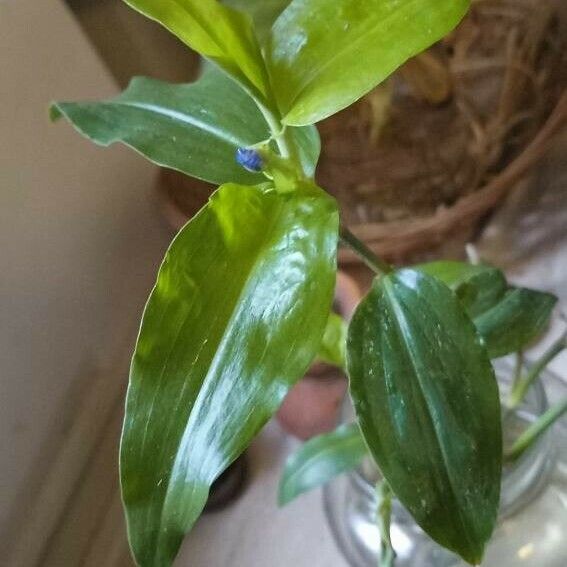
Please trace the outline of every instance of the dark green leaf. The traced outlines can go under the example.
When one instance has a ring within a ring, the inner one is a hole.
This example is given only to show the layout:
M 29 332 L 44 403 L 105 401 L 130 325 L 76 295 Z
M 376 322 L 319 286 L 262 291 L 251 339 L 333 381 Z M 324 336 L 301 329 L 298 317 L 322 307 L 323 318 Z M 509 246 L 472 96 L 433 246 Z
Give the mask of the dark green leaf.
M 347 362 L 353 400 L 363 435 L 381 471 L 397 496 L 412 514 L 420 526 L 436 541 L 459 554 L 467 561 L 477 564 L 482 558 L 484 547 L 494 528 L 499 501 L 502 452 L 499 394 L 492 367 L 485 349 L 470 320 L 451 291 L 435 278 L 413 270 L 400 270 L 375 281 L 371 291 L 359 306 L 350 325 L 347 347 Z
M 542 333 L 549 322 L 552 310 L 558 298 L 550 294 L 523 288 L 512 288 L 503 295 L 497 304 L 474 319 L 475 324 L 479 332 L 485 341 L 491 357 L 495 358 L 521 350 Z
M 487 265 L 474 265 L 469 263 L 452 261 L 437 261 L 420 265 L 414 268 L 439 279 L 454 291 L 469 315 L 473 317 L 483 313 L 497 303 L 508 289 L 508 285 L 502 271 Z
M 469 0 L 336 0 L 293 0 L 273 25 L 266 46 L 266 55 L 275 95 L 285 123 L 292 125 L 302 125 L 314 123 L 348 106 L 381 82 L 408 59 L 427 48 L 452 30 L 464 15 L 469 5 Z
M 367 453 L 367 449 L 357 424 L 342 425 L 331 433 L 320 435 L 306 442 L 298 451 L 291 455 L 287 462 L 280 482 L 278 500 L 280 505 L 283 506 L 302 494 L 327 483 L 337 476 L 358 466 Z
M 228 182 L 253 183 L 266 180 L 261 174 L 252 174 L 237 164 L 234 157 L 237 147 L 252 145 L 269 138 L 269 129 L 260 112 L 252 100 L 236 83 L 219 71 L 210 66 L 196 83 L 173 85 L 152 79 L 138 78 L 133 80 L 127 90 L 114 99 L 104 102 L 58 103 L 52 106 L 52 117 L 65 116 L 81 133 L 99 145 L 106 146 L 116 142 L 121 142 L 135 149 L 158 165 L 165 166 L 216 184 Z M 303 164 L 308 174 L 313 174 L 320 147 L 318 135 L 314 127 L 293 130 L 300 146 Z
M 318 358 L 323 362 L 337 366 L 341 368 L 345 368 L 345 353 L 346 347 L 347 325 L 345 321 L 340 316 L 335 313 L 331 313 L 327 322 L 321 345 L 318 352 Z
M 484 339 L 491 357 L 496 358 L 523 349 L 531 341 L 541 334 L 548 322 L 557 298 L 549 294 L 523 288 L 508 287 L 504 274 L 498 269 L 484 265 L 472 265 L 467 263 L 442 261 L 425 264 L 415 267 L 420 271 L 436 277 L 447 285 L 454 291 L 469 315 L 473 318 L 478 331 Z
M 262 55 L 252 28 L 252 23 L 249 16 L 223 5 L 216 0 L 124 0 L 133 8 L 163 25 L 187 45 L 205 57 L 213 61 L 239 82 L 246 90 L 268 104 L 271 98 L 269 82 Z
M 332 299 L 335 279 L 338 218 L 335 201 L 315 186 L 305 186 L 292 193 L 281 194 L 256 187 L 224 185 L 212 197 L 207 206 L 181 230 L 168 251 L 145 310 L 132 364 L 121 450 L 121 482 L 128 523 L 130 544 L 141 567 L 166 567 L 172 563 L 184 534 L 191 528 L 205 504 L 210 485 L 245 448 L 278 407 L 290 386 L 302 376 L 316 355 L 324 330 Z

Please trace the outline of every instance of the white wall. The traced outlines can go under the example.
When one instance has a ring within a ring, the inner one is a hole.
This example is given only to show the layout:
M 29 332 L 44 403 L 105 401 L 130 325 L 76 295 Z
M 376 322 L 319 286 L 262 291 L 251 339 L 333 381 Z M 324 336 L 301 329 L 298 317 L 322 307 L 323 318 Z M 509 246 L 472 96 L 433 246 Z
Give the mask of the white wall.
M 109 364 L 119 349 L 130 348 L 135 326 L 169 235 L 156 211 L 150 194 L 156 170 L 141 158 L 123 148 L 100 149 L 81 138 L 66 124 L 50 125 L 46 108 L 51 99 L 79 99 L 112 95 L 117 88 L 61 0 L 0 0 L 0 468 L 0 528 L 11 508 L 17 494 L 25 490 L 24 483 L 49 431 L 56 422 L 72 382 L 82 379 L 89 366 Z

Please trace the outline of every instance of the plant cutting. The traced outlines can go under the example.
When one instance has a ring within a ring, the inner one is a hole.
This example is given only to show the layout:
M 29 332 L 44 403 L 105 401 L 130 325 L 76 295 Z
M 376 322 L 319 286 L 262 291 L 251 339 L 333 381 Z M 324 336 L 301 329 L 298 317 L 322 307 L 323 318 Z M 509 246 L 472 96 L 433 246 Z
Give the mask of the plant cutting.
M 376 465 L 368 445 L 357 423 L 351 423 L 347 412 L 347 423 L 341 425 L 335 431 L 312 438 L 288 458 L 280 483 L 278 500 L 282 507 L 307 491 L 335 482 L 336 477 L 349 473 L 353 478 L 337 487 L 331 485 L 326 493 L 326 508 L 332 528 L 347 558 L 352 561 L 354 566 L 376 564 L 368 560 L 368 556 L 374 555 L 376 547 L 356 524 L 370 520 L 376 523 L 376 534 L 380 534 L 378 565 L 384 567 L 395 565 L 396 556 L 390 535 L 390 521 L 399 521 L 398 530 L 404 534 L 398 542 L 403 548 L 405 538 L 415 537 L 413 554 L 425 565 L 437 565 L 436 559 L 428 558 L 429 553 L 441 562 L 440 557 L 433 546 L 415 533 L 416 527 L 407 521 L 407 513 L 398 506 L 397 513 L 392 513 L 394 495 L 383 473 Z M 567 348 L 567 332 L 564 332 L 543 354 L 530 365 L 526 365 L 521 351 L 516 353 L 514 366 L 507 359 L 495 361 L 494 367 L 500 383 L 502 406 L 502 428 L 504 432 L 501 507 L 504 517 L 516 512 L 526 494 L 536 495 L 533 486 L 538 486 L 548 467 L 547 457 L 536 452 L 538 445 L 545 445 L 545 434 L 567 411 L 567 397 L 547 408 L 544 387 L 539 382 L 544 378 L 548 364 Z M 455 270 L 463 271 L 464 266 L 453 262 L 437 262 L 419 267 L 443 278 Z M 414 565 L 412 558 L 406 548 L 403 565 Z M 486 274 L 499 272 L 488 266 L 475 267 Z M 481 332 L 483 313 L 473 319 Z M 353 498 L 352 507 L 346 509 L 343 500 L 349 497 Z M 515 332 L 510 327 L 499 329 L 503 336 Z M 406 451 L 411 451 L 413 446 L 410 440 L 405 440 Z M 351 551 L 358 545 L 365 549 L 363 554 Z M 344 545 L 344 538 L 350 536 L 357 541 Z M 455 564 L 444 556 L 442 564 Z M 368 505 L 374 508 L 371 514 L 367 509 Z M 499 301 L 494 297 L 490 302 L 495 304 Z
M 294 0 L 262 34 L 249 15 L 213 0 L 126 0 L 130 6 L 157 21 L 212 63 L 194 84 L 173 85 L 137 77 L 121 95 L 106 102 L 54 103 L 52 118 L 66 117 L 80 133 L 102 146 L 121 141 L 159 165 L 220 185 L 205 207 L 181 229 L 168 250 L 145 309 L 132 361 L 120 453 L 120 478 L 131 549 L 136 562 L 143 567 L 172 565 L 182 540 L 201 514 L 212 483 L 245 449 L 321 351 L 331 311 L 339 241 L 354 250 L 375 274 L 374 284 L 349 323 L 346 355 L 351 395 L 366 446 L 386 480 L 380 514 L 386 519 L 391 490 L 432 538 L 474 565 L 479 563 L 496 522 L 502 462 L 502 438 L 499 394 L 490 358 L 519 351 L 543 330 L 555 301 L 549 294 L 509 287 L 499 270 L 462 264 L 434 264 L 396 269 L 372 253 L 341 224 L 336 201 L 314 181 L 320 146 L 315 124 L 358 100 L 411 57 L 426 49 L 456 26 L 467 11 L 468 0 Z

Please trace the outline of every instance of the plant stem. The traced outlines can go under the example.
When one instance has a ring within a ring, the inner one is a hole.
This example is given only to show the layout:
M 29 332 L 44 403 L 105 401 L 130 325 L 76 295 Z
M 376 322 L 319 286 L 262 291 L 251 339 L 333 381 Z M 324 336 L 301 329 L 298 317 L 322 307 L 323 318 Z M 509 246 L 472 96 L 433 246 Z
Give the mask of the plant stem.
M 505 460 L 514 460 L 519 457 L 564 414 L 567 412 L 567 399 L 551 408 L 545 413 L 525 431 L 516 441 L 510 449 L 505 455 Z
M 550 362 L 567 347 L 567 333 L 563 333 L 559 339 L 552 344 L 549 348 L 533 365 L 530 369 L 525 378 L 516 381 L 510 395 L 508 405 L 509 409 L 516 409 L 522 402 L 529 389 L 537 379 Z
M 256 100 L 257 105 L 264 117 L 268 125 L 274 140 L 275 139 L 281 158 L 288 159 L 302 171 L 297 145 L 290 134 L 290 130 L 285 128 L 278 118 L 265 106 L 260 101 Z M 364 262 L 368 267 L 378 275 L 383 275 L 392 271 L 392 267 L 378 257 L 344 225 L 340 226 L 340 238 L 342 242 L 353 250 Z
M 340 238 L 342 242 L 353 250 L 364 262 L 369 268 L 377 274 L 382 275 L 392 272 L 393 268 L 387 263 L 378 257 L 360 240 L 345 226 L 341 224 L 340 231 Z
M 288 159 L 297 165 L 300 165 L 297 148 L 290 136 L 289 132 L 271 111 L 259 102 L 256 100 L 258 106 L 268 125 L 273 138 L 277 144 L 280 155 L 283 159 Z
M 393 494 L 389 485 L 386 480 L 383 480 L 376 485 L 377 506 L 376 515 L 377 525 L 380 531 L 381 539 L 381 545 L 380 554 L 378 560 L 378 567 L 393 567 L 395 562 L 396 555 L 392 545 L 390 531 L 392 508 L 392 502 Z

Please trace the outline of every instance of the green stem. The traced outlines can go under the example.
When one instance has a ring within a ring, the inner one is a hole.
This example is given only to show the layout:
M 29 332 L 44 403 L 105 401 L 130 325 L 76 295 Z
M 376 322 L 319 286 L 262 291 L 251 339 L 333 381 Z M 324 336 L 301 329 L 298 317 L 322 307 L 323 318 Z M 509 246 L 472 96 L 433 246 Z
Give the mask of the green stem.
M 298 155 L 298 150 L 290 135 L 290 130 L 285 127 L 269 109 L 257 101 L 257 104 L 269 127 L 271 134 L 277 145 L 281 158 L 288 159 L 296 165 L 300 166 L 300 161 Z
M 265 106 L 260 101 L 256 100 L 257 105 L 263 115 L 276 142 L 281 157 L 289 160 L 301 171 L 303 171 L 299 157 L 299 152 L 296 144 L 291 135 L 291 130 L 284 127 L 278 118 Z M 340 226 L 340 237 L 342 242 L 353 250 L 364 262 L 369 268 L 379 275 L 383 275 L 392 271 L 392 267 L 378 257 L 344 225 Z
M 517 380 L 511 392 L 508 404 L 509 409 L 515 409 L 521 404 L 524 399 L 526 394 L 530 388 L 550 362 L 567 347 L 567 333 L 564 333 L 559 339 L 552 344 L 549 348 L 533 365 L 527 374 L 523 379 Z
M 387 263 L 378 257 L 344 225 L 341 225 L 340 230 L 340 237 L 342 242 L 353 250 L 364 262 L 367 266 L 377 274 L 382 275 L 392 272 L 393 268 Z
M 377 506 L 376 515 L 376 519 L 377 525 L 380 531 L 381 541 L 381 545 L 380 554 L 378 560 L 378 567 L 393 567 L 395 562 L 396 555 L 392 545 L 390 531 L 392 511 L 392 504 L 393 494 L 389 485 L 385 479 L 376 485 Z
M 545 413 L 525 431 L 516 441 L 510 449 L 505 454 L 505 459 L 511 461 L 515 460 L 519 457 L 564 414 L 567 412 L 567 399 L 551 408 Z

